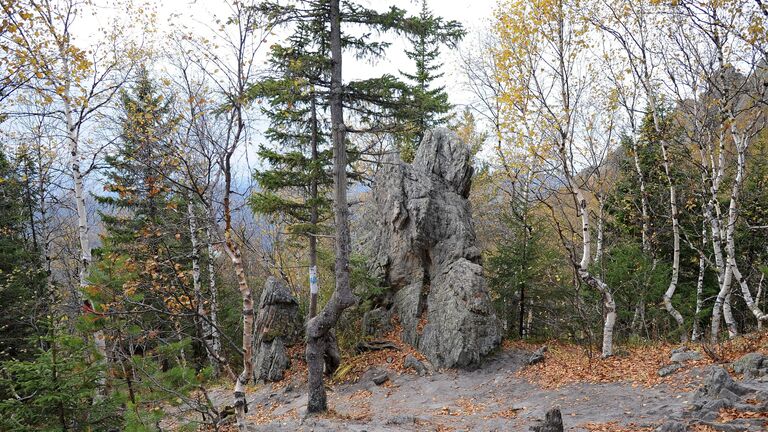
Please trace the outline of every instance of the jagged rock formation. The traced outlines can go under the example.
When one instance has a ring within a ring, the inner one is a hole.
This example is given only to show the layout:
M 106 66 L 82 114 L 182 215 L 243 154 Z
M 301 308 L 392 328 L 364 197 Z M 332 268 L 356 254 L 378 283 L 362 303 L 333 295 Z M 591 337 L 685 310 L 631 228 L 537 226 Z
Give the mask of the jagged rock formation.
M 403 339 L 423 352 L 435 367 L 465 367 L 475 365 L 500 343 L 500 325 L 493 311 L 480 264 L 480 250 L 476 246 L 468 198 L 473 170 L 471 166 L 469 149 L 454 132 L 443 127 L 426 134 L 411 165 L 395 159 L 384 164 L 376 176 L 361 226 L 361 250 L 371 258 L 372 271 L 383 279 L 391 289 L 391 297 L 384 306 L 394 308 L 403 327 Z
M 690 408 L 675 418 L 670 418 L 667 422 L 656 429 L 657 432 L 675 432 L 688 430 L 695 425 L 701 425 L 715 430 L 730 431 L 764 431 L 765 418 L 761 415 L 755 416 L 755 413 L 768 413 L 768 392 L 758 388 L 734 381 L 724 368 L 717 366 L 711 366 L 704 381 L 694 394 Z M 719 417 L 723 409 L 739 412 L 752 413 L 741 418 L 737 418 L 730 421 L 720 421 Z
M 290 359 L 287 353 L 287 347 L 297 342 L 301 331 L 302 322 L 298 309 L 298 303 L 285 284 L 274 277 L 270 277 L 266 282 L 260 300 L 255 325 L 253 348 L 254 380 L 277 381 L 282 379 L 284 372 L 290 365 Z

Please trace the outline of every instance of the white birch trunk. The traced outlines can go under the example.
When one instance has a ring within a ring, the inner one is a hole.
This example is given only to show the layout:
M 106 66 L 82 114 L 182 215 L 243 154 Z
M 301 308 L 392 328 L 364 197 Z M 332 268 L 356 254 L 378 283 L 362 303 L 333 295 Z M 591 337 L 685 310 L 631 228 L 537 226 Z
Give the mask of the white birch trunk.
M 603 303 L 605 315 L 604 321 L 602 345 L 602 357 L 604 358 L 612 356 L 613 331 L 616 319 L 616 306 L 611 293 L 607 285 L 600 279 L 596 277 L 589 272 L 590 257 L 590 229 L 589 212 L 587 206 L 586 200 L 580 188 L 572 180 L 568 175 L 568 180 L 571 184 L 577 203 L 582 222 L 582 258 L 579 264 L 578 274 L 581 279 L 590 286 L 600 292 L 603 298 Z
M 197 327 L 200 332 L 201 339 L 206 347 L 206 351 L 209 362 L 214 369 L 218 369 L 218 362 L 210 345 L 211 333 L 212 333 L 210 321 L 205 309 L 205 301 L 202 292 L 200 261 L 200 251 L 198 233 L 197 220 L 192 199 L 188 196 L 187 210 L 188 212 L 188 222 L 190 234 L 191 247 L 193 290 L 195 298 L 195 308 L 198 325 Z
M 598 215 L 597 234 L 596 248 L 594 260 L 598 264 L 601 260 L 603 255 L 604 233 L 604 209 L 605 203 L 603 195 L 598 192 L 599 211 Z
M 88 285 L 89 268 L 92 260 L 91 248 L 88 233 L 88 222 L 85 201 L 83 175 L 81 169 L 81 155 L 79 151 L 79 127 L 76 123 L 73 116 L 70 91 L 68 55 L 62 48 L 61 56 L 63 61 L 63 68 L 66 75 L 63 96 L 63 102 L 67 135 L 67 147 L 70 154 L 70 170 L 74 185 L 75 204 L 78 222 L 78 235 L 80 250 L 79 275 L 79 290 L 75 290 L 72 294 L 79 308 L 82 303 L 82 294 Z M 108 357 L 106 343 L 106 338 L 102 330 L 98 330 L 93 333 L 94 345 L 101 358 L 100 362 L 106 367 L 108 363 Z M 106 394 L 106 373 L 101 373 L 97 379 L 98 389 L 95 400 L 101 400 Z
M 216 282 L 215 263 L 215 256 L 211 230 L 209 225 L 206 228 L 207 243 L 208 263 L 209 293 L 210 293 L 210 311 L 211 333 L 212 345 L 213 353 L 217 358 L 221 358 L 221 338 L 218 321 L 218 290 Z
M 665 308 L 677 323 L 680 331 L 680 338 L 684 343 L 687 339 L 687 333 L 684 329 L 684 319 L 680 313 L 672 304 L 672 298 L 676 290 L 678 284 L 680 263 L 680 236 L 679 221 L 676 197 L 676 189 L 671 176 L 671 161 L 668 150 L 666 140 L 662 138 L 661 143 L 664 170 L 668 185 L 673 233 L 673 262 L 672 273 L 669 285 L 663 296 Z M 649 102 L 651 109 L 655 130 L 658 135 L 662 133 L 661 125 L 653 92 L 649 92 Z
M 632 150 L 635 169 L 640 186 L 641 198 L 641 207 L 642 227 L 641 238 L 643 251 L 648 254 L 650 253 L 650 244 L 649 240 L 650 220 L 648 209 L 648 202 L 644 177 L 640 163 L 637 144 L 633 138 L 632 141 Z
M 701 327 L 699 322 L 702 308 L 703 308 L 703 290 L 706 267 L 706 262 L 704 254 L 704 249 L 708 243 L 707 238 L 707 232 L 706 221 L 704 221 L 702 229 L 702 250 L 700 251 L 699 262 L 699 270 L 697 282 L 696 299 L 696 305 L 691 340 L 695 342 L 700 340 L 701 336 Z
M 737 150 L 737 171 L 732 188 L 729 207 L 728 225 L 726 234 L 728 263 L 732 270 L 734 276 L 741 289 L 742 295 L 748 307 L 758 321 L 762 321 L 768 319 L 768 315 L 761 311 L 759 307 L 754 301 L 746 280 L 742 275 L 737 265 L 734 234 L 738 216 L 738 201 L 744 176 L 745 164 L 745 155 L 747 144 L 747 136 L 738 136 L 732 132 Z
M 759 305 L 761 301 L 762 297 L 763 290 L 764 274 L 761 274 L 761 278 L 758 285 L 758 288 L 756 296 L 756 303 Z M 762 331 L 763 327 L 763 321 L 759 319 L 757 325 L 758 331 Z

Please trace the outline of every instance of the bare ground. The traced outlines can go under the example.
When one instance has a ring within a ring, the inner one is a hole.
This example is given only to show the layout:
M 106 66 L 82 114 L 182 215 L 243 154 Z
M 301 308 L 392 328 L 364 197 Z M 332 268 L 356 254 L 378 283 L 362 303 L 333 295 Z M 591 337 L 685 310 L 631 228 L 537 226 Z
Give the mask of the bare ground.
M 526 431 L 553 406 L 561 406 L 566 430 L 583 431 L 649 430 L 689 404 L 690 390 L 665 383 L 647 387 L 629 382 L 597 383 L 574 383 L 555 389 L 544 389 L 517 374 L 527 360 L 529 353 L 512 349 L 502 352 L 475 371 L 442 371 L 423 377 L 388 369 L 389 381 L 379 386 L 375 385 L 366 373 L 355 382 L 332 385 L 328 391 L 331 413 L 323 416 L 305 417 L 306 393 L 302 378 L 296 376 L 288 385 L 276 386 L 268 385 L 256 387 L 248 396 L 251 431 Z M 231 390 L 218 389 L 210 392 L 214 402 L 223 406 L 231 403 Z M 700 368 L 680 373 L 682 378 L 687 375 L 700 373 Z

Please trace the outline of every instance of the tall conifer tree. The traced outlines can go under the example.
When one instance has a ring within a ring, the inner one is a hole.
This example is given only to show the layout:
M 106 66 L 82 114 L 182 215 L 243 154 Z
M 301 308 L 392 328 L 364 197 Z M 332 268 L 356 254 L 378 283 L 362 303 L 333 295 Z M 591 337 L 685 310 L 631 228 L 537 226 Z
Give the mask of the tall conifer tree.
M 412 160 L 425 132 L 439 125 L 447 123 L 451 117 L 450 112 L 453 107 L 443 86 L 436 85 L 436 81 L 445 75 L 440 71 L 443 65 L 440 59 L 440 49 L 442 45 L 454 46 L 465 36 L 465 31 L 460 23 L 453 21 L 446 21 L 432 13 L 427 6 L 426 1 L 422 0 L 421 11 L 410 32 L 405 35 L 411 47 L 404 52 L 414 63 L 416 70 L 412 73 L 400 71 L 401 75 L 409 81 L 409 89 L 400 109 L 400 115 L 405 130 L 399 135 L 397 143 L 402 157 L 406 162 Z
M 174 318 L 194 308 L 189 278 L 191 246 L 186 221 L 186 203 L 184 197 L 175 193 L 168 179 L 174 168 L 173 161 L 165 151 L 174 121 L 170 114 L 171 101 L 161 94 L 146 69 L 142 68 L 133 87 L 121 95 L 121 131 L 119 143 L 115 152 L 106 158 L 109 167 L 106 173 L 105 195 L 97 196 L 97 201 L 109 210 L 99 211 L 103 226 L 102 245 L 96 252 L 97 260 L 91 275 L 92 291 L 87 294 L 101 304 L 95 311 L 107 310 L 118 312 L 110 315 L 107 325 L 118 342 L 137 323 L 143 333 L 129 335 L 145 340 L 145 346 L 155 346 L 153 338 L 166 343 L 179 341 L 187 333 L 181 320 Z

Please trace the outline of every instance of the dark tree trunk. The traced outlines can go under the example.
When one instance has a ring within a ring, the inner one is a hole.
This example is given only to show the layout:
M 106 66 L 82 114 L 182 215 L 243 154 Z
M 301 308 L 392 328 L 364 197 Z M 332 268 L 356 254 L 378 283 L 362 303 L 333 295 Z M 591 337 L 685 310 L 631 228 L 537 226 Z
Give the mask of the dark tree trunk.
M 315 317 L 317 313 L 317 290 L 319 289 L 317 279 L 317 243 L 316 230 L 318 222 L 318 186 L 317 181 L 318 167 L 316 165 L 318 162 L 318 134 L 315 96 L 314 92 L 311 99 L 311 149 L 312 173 L 310 185 L 310 198 L 312 202 L 311 206 L 310 223 L 313 230 L 309 237 L 309 254 L 310 276 L 310 304 L 309 319 Z
M 343 310 L 354 304 L 355 298 L 350 289 L 349 280 L 349 262 L 350 236 L 348 223 L 347 184 L 346 170 L 347 160 L 345 141 L 345 127 L 343 121 L 342 96 L 342 77 L 340 17 L 339 0 L 330 0 L 330 21 L 331 32 L 330 37 L 332 60 L 330 103 L 334 165 L 333 169 L 334 179 L 334 208 L 336 228 L 336 254 L 335 273 L 336 283 L 335 290 L 327 304 L 319 314 L 307 323 L 307 345 L 306 352 L 308 367 L 308 414 L 327 411 L 327 402 L 323 380 L 323 373 L 326 356 L 330 354 L 329 360 L 333 361 L 335 349 L 335 341 L 332 330 Z

